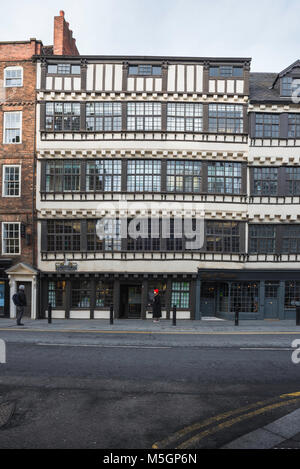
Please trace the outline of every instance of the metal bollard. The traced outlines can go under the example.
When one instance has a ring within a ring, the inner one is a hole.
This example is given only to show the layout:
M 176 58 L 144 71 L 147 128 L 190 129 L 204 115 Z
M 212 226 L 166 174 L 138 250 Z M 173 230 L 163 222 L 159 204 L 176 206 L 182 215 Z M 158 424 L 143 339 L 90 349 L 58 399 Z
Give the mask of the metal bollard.
M 235 326 L 239 326 L 239 311 L 236 311 L 235 314 Z
M 176 326 L 176 317 L 177 309 L 176 305 L 173 305 L 173 326 Z
M 296 306 L 296 325 L 299 326 L 300 326 L 300 306 Z
M 51 301 L 48 305 L 48 323 L 51 324 L 52 322 L 52 306 Z
M 110 324 L 113 324 L 114 322 L 113 306 L 113 304 L 111 304 L 110 307 Z

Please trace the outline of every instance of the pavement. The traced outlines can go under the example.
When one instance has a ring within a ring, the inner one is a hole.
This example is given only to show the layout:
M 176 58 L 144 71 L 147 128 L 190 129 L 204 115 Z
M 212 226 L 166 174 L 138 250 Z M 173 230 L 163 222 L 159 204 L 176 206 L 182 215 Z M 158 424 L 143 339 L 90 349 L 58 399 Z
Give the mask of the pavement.
M 248 450 L 253 449 L 300 449 L 300 409 L 297 410 L 263 427 L 244 435 L 241 437 L 222 447 L 221 449 L 244 449 Z
M 244 333 L 255 334 L 259 333 L 274 334 L 300 334 L 300 326 L 296 326 L 295 320 L 244 320 L 239 322 L 239 326 L 235 326 L 234 322 L 218 319 L 204 318 L 198 321 L 184 320 L 177 320 L 176 326 L 172 325 L 172 320 L 162 320 L 155 324 L 152 320 L 117 320 L 111 325 L 109 320 L 100 319 L 94 320 L 54 319 L 50 325 L 47 319 L 40 320 L 22 319 L 24 326 L 17 326 L 15 320 L 7 318 L 0 318 L 0 331 L 8 329 L 37 331 L 62 332 L 102 332 L 155 333 L 162 334 L 166 333 L 183 334 L 187 333 L 204 334 L 209 334 L 213 333 L 220 334 L 235 334 Z

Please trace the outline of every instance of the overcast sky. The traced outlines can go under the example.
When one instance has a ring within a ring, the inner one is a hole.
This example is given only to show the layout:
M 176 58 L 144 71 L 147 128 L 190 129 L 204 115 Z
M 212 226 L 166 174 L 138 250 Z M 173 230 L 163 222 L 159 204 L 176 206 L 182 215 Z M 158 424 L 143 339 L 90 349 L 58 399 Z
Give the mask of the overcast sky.
M 80 53 L 84 55 L 148 55 L 216 57 L 252 57 L 252 71 L 279 72 L 300 57 L 299 42 L 300 0 L 87 0 L 83 1 L 75 0 L 16 0 L 9 2 L 1 0 L 1 41 L 24 40 L 34 37 L 43 41 L 44 45 L 53 44 L 53 17 L 63 10 L 72 30 Z

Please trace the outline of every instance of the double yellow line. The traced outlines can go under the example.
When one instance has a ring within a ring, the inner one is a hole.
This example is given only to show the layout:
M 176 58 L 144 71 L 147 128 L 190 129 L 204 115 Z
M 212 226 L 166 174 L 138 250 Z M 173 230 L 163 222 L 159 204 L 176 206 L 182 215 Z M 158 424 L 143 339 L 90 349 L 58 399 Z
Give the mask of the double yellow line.
M 207 437 L 243 421 L 257 416 L 273 410 L 299 402 L 300 402 L 300 392 L 281 395 L 278 402 L 273 402 L 275 398 L 257 402 L 241 408 L 226 412 L 186 427 L 180 430 L 169 437 L 152 445 L 152 449 L 162 449 L 166 448 L 177 449 L 193 449 L 197 448 L 199 442 L 203 439 Z M 206 427 L 210 427 L 205 430 L 198 433 L 198 431 Z M 197 432 L 196 434 L 192 436 L 193 432 Z M 219 423 L 214 426 L 215 423 Z

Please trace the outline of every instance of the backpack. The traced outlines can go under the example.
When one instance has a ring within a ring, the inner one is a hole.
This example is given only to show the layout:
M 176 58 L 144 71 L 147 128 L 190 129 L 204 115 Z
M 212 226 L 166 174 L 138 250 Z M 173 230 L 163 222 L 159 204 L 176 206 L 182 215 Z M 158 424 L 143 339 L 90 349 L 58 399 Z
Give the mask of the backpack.
M 13 302 L 16 306 L 20 306 L 19 298 L 17 293 L 15 293 L 12 297 Z

